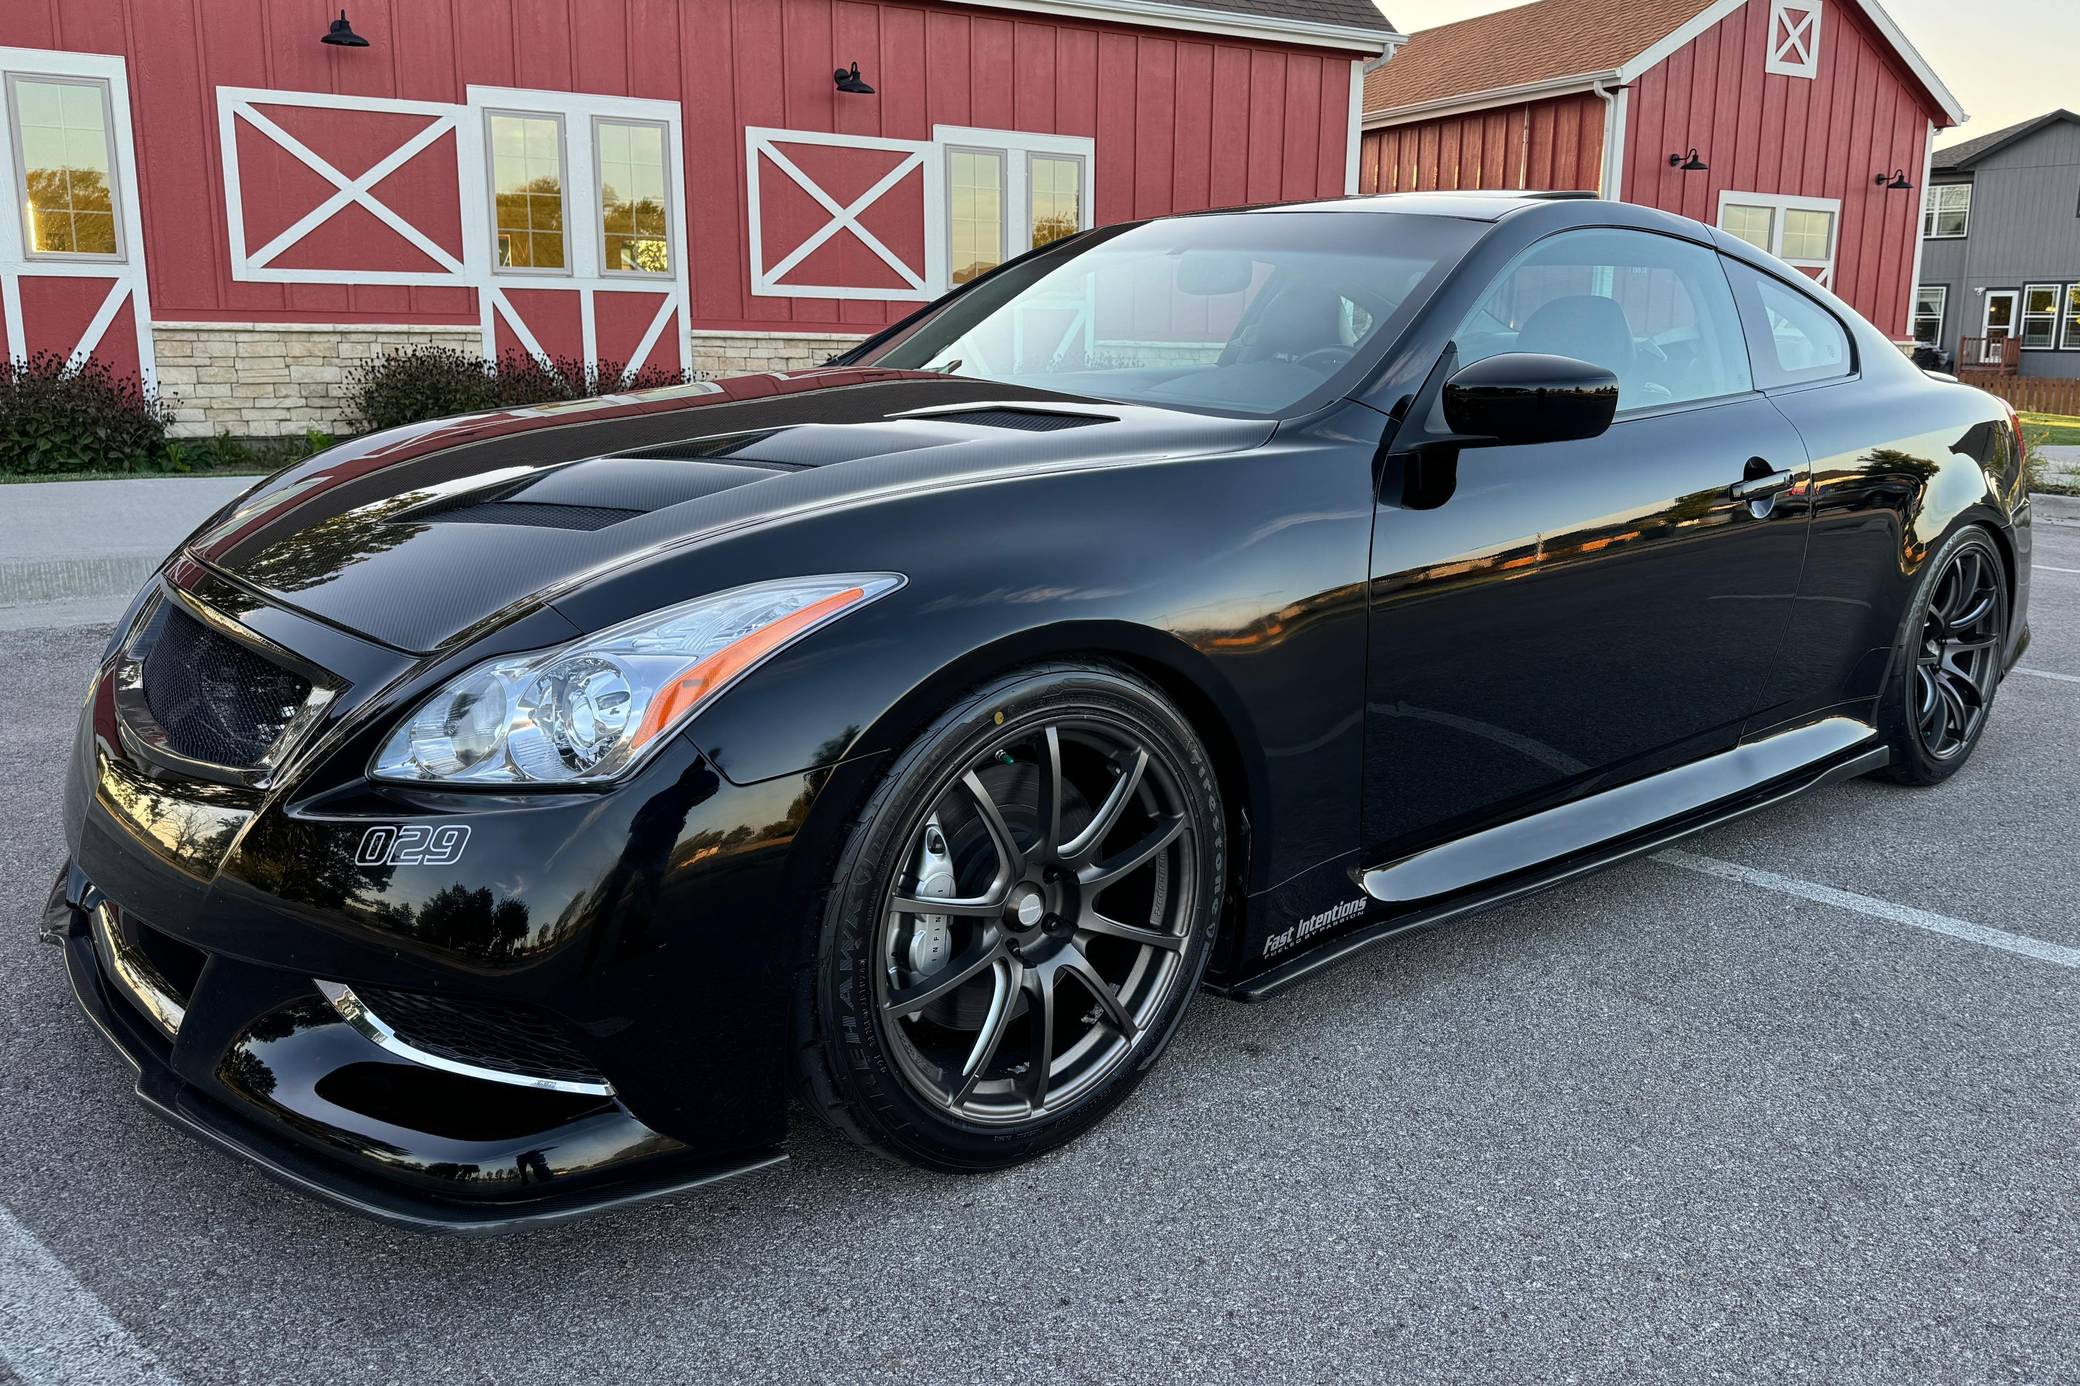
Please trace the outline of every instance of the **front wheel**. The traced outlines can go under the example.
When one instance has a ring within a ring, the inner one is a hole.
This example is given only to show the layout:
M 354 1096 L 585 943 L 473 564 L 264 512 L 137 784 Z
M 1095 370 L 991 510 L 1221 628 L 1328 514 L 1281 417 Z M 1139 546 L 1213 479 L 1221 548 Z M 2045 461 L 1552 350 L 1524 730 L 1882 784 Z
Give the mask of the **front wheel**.
M 1963 766 L 1983 735 L 2002 675 L 2008 628 L 2009 599 L 2004 560 L 1989 532 L 1972 525 L 1953 534 L 1929 563 L 1906 616 L 1892 676 L 1881 702 L 1880 724 L 1892 751 L 1892 763 L 1880 774 L 1899 783 L 1924 786 L 1941 782 Z
M 900 756 L 863 810 L 842 853 L 798 1003 L 804 1087 L 812 1105 L 843 1133 L 880 1151 L 929 1167 L 970 1170 L 1008 1166 L 1071 1139 L 1119 1103 L 1164 1049 L 1207 965 L 1227 867 L 1224 811 L 1210 760 L 1190 725 L 1156 689 L 1118 669 L 1058 665 L 999 679 L 944 714 Z

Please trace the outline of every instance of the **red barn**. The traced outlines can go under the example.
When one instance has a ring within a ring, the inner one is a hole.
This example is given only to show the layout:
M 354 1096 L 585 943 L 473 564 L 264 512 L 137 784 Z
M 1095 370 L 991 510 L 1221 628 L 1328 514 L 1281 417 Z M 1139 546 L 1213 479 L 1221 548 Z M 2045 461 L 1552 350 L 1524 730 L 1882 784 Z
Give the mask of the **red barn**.
M 1589 189 L 1717 224 L 1809 272 L 1885 329 L 1908 336 L 1929 155 L 1935 131 L 1964 121 L 1958 103 L 1875 0 L 1540 0 L 1533 4 L 1419 33 L 1368 77 L 1359 187 L 1366 192 L 1442 188 Z
M 809 365 L 1017 251 L 1079 227 L 1180 210 L 1354 191 L 1362 67 L 1400 39 L 1368 0 L 350 0 L 343 17 L 335 0 L 40 0 L 0 6 L 0 176 L 20 214 L 0 216 L 0 351 L 101 357 L 179 398 L 184 427 L 266 435 L 334 424 L 341 376 L 353 360 L 411 342 L 717 372 Z

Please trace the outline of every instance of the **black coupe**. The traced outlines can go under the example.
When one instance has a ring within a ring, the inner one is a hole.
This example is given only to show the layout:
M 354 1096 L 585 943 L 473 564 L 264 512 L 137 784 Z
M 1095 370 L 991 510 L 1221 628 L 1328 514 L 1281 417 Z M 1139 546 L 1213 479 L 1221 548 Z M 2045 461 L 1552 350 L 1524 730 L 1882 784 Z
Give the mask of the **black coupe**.
M 861 1144 L 940 1170 L 997 1168 L 1065 1142 L 1115 1108 L 1163 1051 L 1195 991 L 1257 1001 L 1374 942 L 1552 884 L 1847 775 L 1936 784 L 1969 757 L 2025 638 L 2031 531 L 2016 420 L 1991 396 L 1927 374 L 1813 280 L 1698 222 L 1584 198 L 1456 194 L 1358 200 L 1114 225 L 1031 251 L 820 368 L 457 418 L 357 439 L 268 479 L 204 524 L 136 599 L 93 678 L 67 774 L 69 857 L 45 916 L 85 1010 L 138 1068 L 140 1095 L 173 1120 L 312 1192 L 414 1226 L 496 1228 L 668 1192 L 780 1158 L 791 1094 Z

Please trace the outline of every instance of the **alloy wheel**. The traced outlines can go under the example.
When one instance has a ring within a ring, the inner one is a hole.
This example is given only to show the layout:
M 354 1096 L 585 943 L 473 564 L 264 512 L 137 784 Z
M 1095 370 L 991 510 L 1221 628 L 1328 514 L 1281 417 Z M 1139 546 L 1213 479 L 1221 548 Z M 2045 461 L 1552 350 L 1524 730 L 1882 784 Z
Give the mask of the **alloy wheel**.
M 1981 729 L 1998 682 L 2006 619 L 2006 591 L 1995 558 L 1980 545 L 1966 545 L 1955 550 L 1933 587 L 1918 648 L 1914 690 L 1916 731 L 1923 750 L 1933 760 L 1949 760 L 1968 750 Z
M 1059 1112 L 1101 1086 L 1141 1044 L 1179 983 L 1194 918 L 1196 834 L 1175 774 L 1135 729 L 1107 717 L 1058 717 L 1003 730 L 941 782 L 920 821 L 902 839 L 909 854 L 884 896 L 875 953 L 878 1014 L 904 1080 L 923 1099 L 963 1119 L 990 1124 L 1020 1124 Z

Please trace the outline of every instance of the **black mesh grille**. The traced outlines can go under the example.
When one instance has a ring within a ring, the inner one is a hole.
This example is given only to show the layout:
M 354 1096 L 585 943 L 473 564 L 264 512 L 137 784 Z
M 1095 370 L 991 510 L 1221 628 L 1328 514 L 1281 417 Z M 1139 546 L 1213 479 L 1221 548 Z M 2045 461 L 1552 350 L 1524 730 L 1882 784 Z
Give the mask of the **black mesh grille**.
M 144 704 L 164 733 L 170 750 L 189 758 L 227 767 L 256 767 L 282 735 L 313 690 L 310 681 L 214 631 L 170 600 L 162 600 L 145 636 L 150 643 L 141 668 Z
M 531 1008 L 508 1003 L 453 999 L 380 988 L 356 987 L 356 993 L 372 1013 L 409 1045 L 442 1058 L 508 1073 L 573 1082 L 602 1083 L 606 1080 L 569 1041 L 555 1020 Z
M 977 409 L 944 413 L 929 417 L 936 421 L 956 421 L 982 426 L 1028 431 L 1054 431 L 1112 421 L 1100 417 L 1013 409 Z
M 693 460 L 731 456 L 768 436 L 769 432 L 762 431 L 656 444 L 633 450 L 632 455 L 655 459 L 678 460 Z
M 638 509 L 511 500 L 485 500 L 419 514 L 409 517 L 416 522 L 452 522 L 511 525 L 584 531 L 595 531 L 644 513 Z

